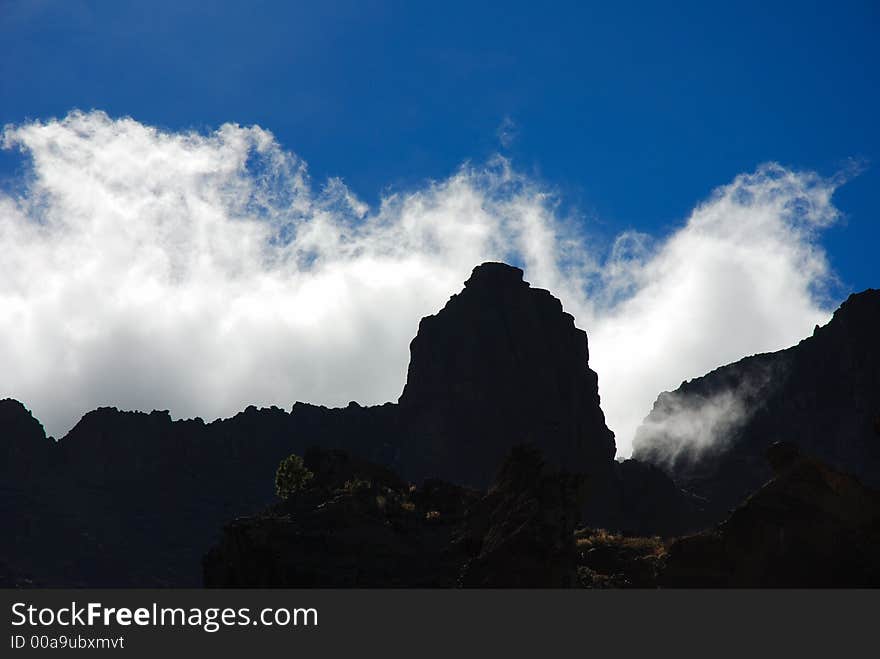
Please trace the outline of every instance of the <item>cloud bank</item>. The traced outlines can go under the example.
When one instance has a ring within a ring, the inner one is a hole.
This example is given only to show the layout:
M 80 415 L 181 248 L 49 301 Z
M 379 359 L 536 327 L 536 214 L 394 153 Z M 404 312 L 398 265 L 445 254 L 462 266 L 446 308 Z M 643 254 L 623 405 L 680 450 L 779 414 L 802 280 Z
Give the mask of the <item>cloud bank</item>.
M 2 146 L 23 150 L 31 169 L 0 193 L 0 394 L 24 401 L 52 434 L 62 436 L 84 412 L 101 404 L 133 409 L 169 409 L 177 417 L 231 415 L 251 403 L 289 407 L 296 399 L 336 406 L 354 400 L 367 404 L 396 400 L 404 384 L 409 344 L 421 317 L 437 311 L 480 261 L 505 260 L 523 265 L 528 280 L 555 293 L 590 336 L 591 365 L 599 374 L 603 409 L 618 438 L 619 455 L 629 455 L 632 436 L 659 392 L 741 356 L 791 345 L 830 316 L 822 294 L 832 275 L 817 234 L 839 216 L 830 199 L 837 182 L 770 164 L 720 187 L 668 237 L 623 233 L 606 254 L 593 246 L 581 227 L 559 215 L 556 196 L 499 158 L 479 167 L 467 165 L 444 180 L 385 197 L 375 209 L 365 205 L 338 179 L 315 185 L 304 163 L 261 128 L 226 124 L 214 133 L 170 132 L 96 112 L 72 112 L 65 119 L 6 126 Z

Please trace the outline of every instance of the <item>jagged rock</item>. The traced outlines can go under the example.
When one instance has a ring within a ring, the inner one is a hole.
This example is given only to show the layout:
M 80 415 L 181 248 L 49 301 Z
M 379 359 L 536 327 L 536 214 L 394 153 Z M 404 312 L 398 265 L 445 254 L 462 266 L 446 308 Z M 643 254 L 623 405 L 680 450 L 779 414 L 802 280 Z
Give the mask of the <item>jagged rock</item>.
M 489 486 L 499 463 L 514 444 L 530 443 L 540 448 L 548 462 L 575 472 L 606 475 L 615 454 L 614 435 L 607 427 L 600 407 L 596 373 L 589 368 L 587 335 L 575 326 L 571 315 L 563 311 L 561 303 L 546 290 L 530 288 L 520 269 L 501 263 L 486 263 L 474 269 L 462 292 L 453 296 L 439 313 L 422 319 L 417 335 L 410 345 L 411 357 L 406 385 L 399 402 L 406 427 L 403 461 L 404 473 L 413 478 L 433 476 L 481 487 Z
M 832 468 L 818 460 L 802 455 L 794 444 L 784 443 L 771 446 L 767 457 L 775 473 L 773 478 L 735 510 L 727 520 L 712 530 L 680 539 L 670 546 L 661 584 L 673 587 L 880 587 L 880 492 L 864 486 L 855 477 Z
M 293 407 L 289 416 L 288 435 L 292 451 L 301 451 L 310 446 L 339 448 L 373 462 L 388 466 L 405 474 L 400 461 L 400 447 L 402 434 L 400 413 L 397 404 L 391 403 L 374 406 L 362 406 L 352 402 L 344 408 L 330 408 L 298 402 Z
M 47 438 L 43 427 L 20 402 L 12 399 L 1 399 L 0 404 L 0 473 L 7 479 L 14 479 L 18 481 L 27 481 L 35 474 L 47 469 L 51 444 Z
M 837 468 L 855 475 L 869 486 L 880 487 L 880 438 L 877 431 L 880 397 L 880 290 L 871 289 L 849 296 L 826 326 L 816 328 L 812 336 L 785 350 L 750 357 L 683 384 L 677 391 L 662 394 L 635 437 L 633 458 L 660 466 L 670 474 L 678 485 L 703 501 L 702 525 L 718 523 L 745 498 L 773 475 L 762 454 L 775 441 L 787 441 Z M 696 442 L 705 448 L 694 448 L 695 434 L 701 435 Z
M 574 532 L 580 518 L 583 494 L 583 477 L 546 466 L 539 450 L 528 446 L 515 447 L 502 466 L 496 483 L 485 498 L 472 508 L 465 521 L 466 529 L 462 541 L 474 556 L 464 566 L 460 582 L 464 587 L 574 587 L 577 582 L 577 571 Z

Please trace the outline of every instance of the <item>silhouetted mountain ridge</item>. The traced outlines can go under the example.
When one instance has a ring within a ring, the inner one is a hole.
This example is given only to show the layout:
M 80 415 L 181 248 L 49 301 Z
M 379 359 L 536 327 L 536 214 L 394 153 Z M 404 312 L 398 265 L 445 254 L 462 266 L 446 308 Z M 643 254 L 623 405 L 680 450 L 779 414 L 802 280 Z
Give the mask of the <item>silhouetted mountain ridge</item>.
M 763 454 L 776 441 L 791 442 L 807 453 L 861 479 L 867 485 L 880 488 L 880 298 L 880 290 L 872 289 L 848 297 L 825 326 L 815 328 L 812 336 L 785 350 L 749 357 L 682 384 L 678 390 L 661 394 L 635 437 L 633 458 L 662 467 L 683 487 L 706 501 L 704 523 L 717 523 L 742 500 L 772 476 Z M 688 450 L 696 419 L 706 411 L 719 419 L 708 447 L 701 451 Z

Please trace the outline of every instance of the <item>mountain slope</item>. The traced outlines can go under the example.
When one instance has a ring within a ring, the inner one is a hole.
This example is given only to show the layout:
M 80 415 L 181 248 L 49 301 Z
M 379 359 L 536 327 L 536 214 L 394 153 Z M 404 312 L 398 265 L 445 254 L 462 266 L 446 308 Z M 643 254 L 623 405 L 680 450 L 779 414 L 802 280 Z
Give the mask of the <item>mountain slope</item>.
M 706 500 L 706 522 L 719 522 L 735 506 L 772 476 L 763 456 L 767 448 L 776 441 L 791 442 L 805 452 L 857 477 L 869 486 L 880 487 L 880 291 L 871 289 L 850 296 L 834 314 L 832 320 L 795 346 L 782 351 L 750 357 L 683 384 L 678 390 L 661 394 L 635 438 L 633 458 L 663 467 L 680 486 Z

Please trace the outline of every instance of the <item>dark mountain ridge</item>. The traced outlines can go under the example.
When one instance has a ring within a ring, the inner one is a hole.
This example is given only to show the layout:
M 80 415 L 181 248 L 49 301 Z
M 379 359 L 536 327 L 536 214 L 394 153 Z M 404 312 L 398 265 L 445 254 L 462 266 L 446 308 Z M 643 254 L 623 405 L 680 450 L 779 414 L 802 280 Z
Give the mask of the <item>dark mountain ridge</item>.
M 663 468 L 679 485 L 704 500 L 704 524 L 721 522 L 728 512 L 773 476 L 763 454 L 773 442 L 786 441 L 837 469 L 853 474 L 868 486 L 880 487 L 880 294 L 880 290 L 870 289 L 848 297 L 825 326 L 816 327 L 812 336 L 787 349 L 749 357 L 682 384 L 676 391 L 661 394 L 635 437 L 633 458 Z M 709 444 L 702 449 L 692 449 L 695 429 L 710 433 Z M 710 418 L 714 423 L 696 423 L 699 418 Z

